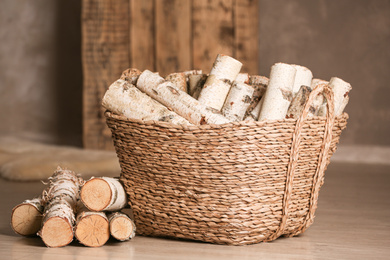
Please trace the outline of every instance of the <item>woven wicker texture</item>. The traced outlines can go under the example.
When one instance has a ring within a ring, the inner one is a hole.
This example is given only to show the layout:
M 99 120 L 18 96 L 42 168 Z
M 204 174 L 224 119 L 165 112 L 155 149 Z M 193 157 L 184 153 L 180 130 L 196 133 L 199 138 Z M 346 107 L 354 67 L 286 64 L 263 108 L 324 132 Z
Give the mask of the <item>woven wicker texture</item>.
M 348 114 L 333 118 L 333 105 L 328 106 L 328 117 L 307 117 L 308 105 L 318 93 L 324 90 L 328 101 L 333 100 L 333 94 L 326 85 L 313 89 L 301 118 L 261 122 L 242 122 L 219 125 L 179 126 L 164 122 L 146 122 L 126 118 L 106 112 L 107 123 L 112 131 L 114 143 L 122 170 L 121 179 L 125 186 L 134 214 L 138 234 L 145 235 L 191 239 L 220 244 L 242 245 L 274 240 L 282 235 L 293 236 L 301 233 L 312 224 L 317 205 L 319 189 L 323 183 L 325 170 L 331 156 L 335 150 L 342 130 L 346 127 Z

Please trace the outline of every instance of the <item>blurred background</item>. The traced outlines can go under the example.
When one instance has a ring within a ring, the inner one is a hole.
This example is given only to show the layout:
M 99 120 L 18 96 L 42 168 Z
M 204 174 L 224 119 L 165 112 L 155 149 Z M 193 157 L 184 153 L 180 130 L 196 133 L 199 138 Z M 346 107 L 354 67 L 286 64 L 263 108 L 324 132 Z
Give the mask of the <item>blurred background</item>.
M 111 60 L 117 68 L 101 82 L 97 78 L 102 71 L 97 71 L 96 82 L 108 88 L 110 79 L 118 78 L 121 72 L 129 66 L 173 73 L 174 69 L 187 69 L 196 68 L 213 60 L 219 51 L 230 52 L 226 46 L 236 45 L 231 54 L 237 57 L 241 46 L 234 41 L 240 24 L 229 24 L 229 4 L 235 1 L 213 1 L 216 7 L 226 11 L 223 18 L 225 32 L 218 32 L 220 44 L 215 53 L 206 53 L 203 47 L 214 39 L 195 40 L 208 27 L 196 22 L 200 15 L 196 13 L 196 1 L 142 1 L 143 7 L 136 6 L 137 1 L 24 0 L 0 0 L 0 135 L 10 135 L 53 144 L 61 144 L 98 149 L 106 149 L 105 145 L 99 145 L 99 141 L 88 141 L 88 130 L 99 124 L 96 120 L 90 121 L 86 106 L 90 105 L 87 98 L 96 95 L 95 100 L 99 99 L 99 92 L 89 93 L 85 92 L 86 85 L 95 87 L 86 77 L 91 77 L 91 68 L 83 63 L 94 61 L 101 66 L 99 70 L 109 67 L 109 58 L 103 61 L 87 55 L 94 47 L 100 47 L 98 51 L 108 57 L 113 52 L 105 41 L 112 41 L 111 36 L 123 40 L 123 44 L 132 44 L 137 37 L 136 33 L 147 39 L 149 32 L 156 45 L 151 51 L 155 60 L 147 61 L 145 56 L 142 64 L 134 61 L 136 55 L 148 55 L 148 51 L 140 52 L 132 45 L 128 53 L 113 53 L 122 61 Z M 255 22 L 255 26 L 243 27 L 250 34 L 247 40 L 254 43 L 244 55 L 250 63 L 250 68 L 245 68 L 248 72 L 269 76 L 270 67 L 277 62 L 293 63 L 309 67 L 316 78 L 328 80 L 335 75 L 352 84 L 353 89 L 350 95 L 350 102 L 346 109 L 350 117 L 347 129 L 342 135 L 340 147 L 353 145 L 385 148 L 390 145 L 390 86 L 390 0 L 268 0 L 242 1 L 252 7 L 246 21 Z M 169 37 L 170 29 L 185 30 L 185 34 L 180 34 L 181 40 L 188 41 L 188 45 L 174 47 L 172 51 L 185 54 L 184 50 L 190 53 L 189 60 L 179 61 L 163 55 L 159 48 L 159 44 L 170 46 L 158 29 L 160 19 L 168 19 L 166 30 Z M 101 33 L 97 36 L 88 30 L 101 27 L 101 21 L 113 18 L 122 23 L 123 27 L 108 24 L 108 34 Z M 189 11 L 180 13 L 191 20 L 187 23 L 158 11 L 169 12 L 176 9 Z M 127 17 L 139 7 L 137 14 L 145 16 L 137 24 Z M 86 46 L 89 42 L 88 37 L 98 37 L 100 46 Z M 121 30 L 129 30 L 129 34 L 121 35 Z M 144 13 L 150 8 L 152 16 Z M 197 52 L 200 48 L 203 52 L 199 56 Z M 235 16 L 236 9 L 230 10 Z

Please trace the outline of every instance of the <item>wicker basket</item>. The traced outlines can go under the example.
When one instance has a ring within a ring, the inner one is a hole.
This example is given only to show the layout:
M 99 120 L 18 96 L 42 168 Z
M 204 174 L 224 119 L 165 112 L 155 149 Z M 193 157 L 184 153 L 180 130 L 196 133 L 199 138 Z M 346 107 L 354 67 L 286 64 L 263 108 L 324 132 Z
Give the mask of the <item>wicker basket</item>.
M 184 126 L 173 125 L 169 123 L 152 121 L 146 122 L 126 118 L 106 112 L 107 125 L 111 128 L 115 147 L 121 166 L 121 176 L 134 212 L 137 234 L 190 239 L 220 244 L 242 245 L 274 240 L 282 235 L 294 236 L 303 232 L 312 224 L 317 204 L 319 190 L 323 182 L 325 170 L 338 142 L 342 130 L 346 127 L 348 114 L 333 118 L 333 94 L 328 86 L 322 85 L 312 91 L 301 118 L 262 122 L 242 122 L 219 125 Z M 323 90 L 329 104 L 327 117 L 307 117 L 307 112 L 314 97 Z

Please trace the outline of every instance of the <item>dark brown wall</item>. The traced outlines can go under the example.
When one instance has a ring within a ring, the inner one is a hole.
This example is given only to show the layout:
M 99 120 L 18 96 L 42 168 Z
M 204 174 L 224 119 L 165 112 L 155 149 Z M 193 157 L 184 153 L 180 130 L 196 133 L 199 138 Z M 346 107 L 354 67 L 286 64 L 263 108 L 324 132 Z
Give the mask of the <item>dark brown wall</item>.
M 271 65 L 279 61 L 307 66 L 312 70 L 315 77 L 329 79 L 333 76 L 338 76 L 352 84 L 351 100 L 346 110 L 350 115 L 348 127 L 341 140 L 342 144 L 355 144 L 390 145 L 390 104 L 387 100 L 390 95 L 390 89 L 387 85 L 390 80 L 390 0 L 260 0 L 260 74 L 268 76 Z M 74 0 L 63 1 L 59 0 L 0 0 L 0 135 L 14 134 L 50 142 L 81 145 L 82 80 L 80 46 L 80 1 Z

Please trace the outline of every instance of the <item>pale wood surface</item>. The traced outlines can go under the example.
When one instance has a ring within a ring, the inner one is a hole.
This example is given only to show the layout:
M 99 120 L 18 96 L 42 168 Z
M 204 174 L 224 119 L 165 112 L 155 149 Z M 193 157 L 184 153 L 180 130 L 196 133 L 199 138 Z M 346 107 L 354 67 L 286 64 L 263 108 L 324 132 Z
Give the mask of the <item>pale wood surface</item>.
M 247 246 L 226 246 L 187 241 L 136 236 L 132 241 L 120 242 L 110 239 L 107 244 L 99 248 L 87 248 L 75 241 L 63 248 L 46 248 L 40 238 L 24 238 L 13 233 L 10 224 L 11 211 L 13 207 L 27 198 L 31 198 L 39 194 L 44 187 L 40 182 L 26 183 L 19 183 L 0 180 L 0 202 L 3 208 L 0 214 L 0 259 L 85 259 L 232 259 L 390 259 L 390 165 L 332 163 L 325 174 L 325 183 L 320 192 L 319 204 L 314 223 L 303 235 L 292 238 L 282 238 L 270 243 L 264 243 Z

